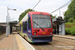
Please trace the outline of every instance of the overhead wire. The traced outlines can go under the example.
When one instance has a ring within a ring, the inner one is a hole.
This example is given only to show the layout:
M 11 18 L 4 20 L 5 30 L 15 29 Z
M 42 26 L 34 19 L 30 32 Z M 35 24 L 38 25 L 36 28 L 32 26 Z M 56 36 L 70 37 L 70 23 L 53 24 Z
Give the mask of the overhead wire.
M 39 0 L 39 2 L 31 9 L 34 9 L 38 4 L 41 0 Z
M 68 5 L 72 0 L 70 0 L 70 1 L 66 3 L 57 9 L 51 12 L 51 14 L 64 7 Z

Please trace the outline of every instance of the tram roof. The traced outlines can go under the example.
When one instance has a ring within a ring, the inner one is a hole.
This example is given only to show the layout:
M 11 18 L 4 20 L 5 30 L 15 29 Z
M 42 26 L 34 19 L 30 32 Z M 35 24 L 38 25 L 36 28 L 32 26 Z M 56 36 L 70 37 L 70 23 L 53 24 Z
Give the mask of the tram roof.
M 30 14 L 39 14 L 46 15 L 50 15 L 50 14 L 46 12 L 42 12 L 32 11 L 27 13 Z
M 26 15 L 31 14 L 38 14 L 36 15 L 40 14 L 45 15 L 51 15 L 49 13 L 45 12 L 39 12 L 35 11 L 32 11 L 28 12 L 20 22 L 15 26 L 18 26 L 24 22 L 22 21 L 27 21 L 28 17 L 27 15 L 26 17 Z

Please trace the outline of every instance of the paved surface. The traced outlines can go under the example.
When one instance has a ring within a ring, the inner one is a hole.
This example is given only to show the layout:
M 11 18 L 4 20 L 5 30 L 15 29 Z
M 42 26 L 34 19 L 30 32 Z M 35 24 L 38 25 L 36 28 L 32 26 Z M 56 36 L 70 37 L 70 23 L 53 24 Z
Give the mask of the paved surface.
M 17 34 L 15 35 L 19 48 L 19 50 L 26 50 L 26 49 L 20 40 L 17 35 L 19 34 Z
M 54 41 L 46 43 L 42 43 L 30 44 L 37 50 L 75 50 L 75 40 L 73 39 L 66 38 L 62 38 L 55 36 L 54 35 L 53 40 Z
M 48 43 L 36 43 L 36 44 L 32 44 L 30 45 L 25 39 L 22 38 L 19 34 L 15 33 L 15 34 L 11 34 L 8 37 L 5 37 L 2 40 L 0 40 L 0 50 L 35 50 L 36 49 L 36 50 L 75 50 L 75 39 L 74 39 L 75 37 L 74 36 L 62 36 L 62 35 L 54 35 L 53 40 L 52 42 L 48 42 Z M 33 45 L 31 46 L 31 45 Z M 34 49 L 34 48 L 36 48 Z M 32 47 L 33 46 L 33 47 Z
M 19 34 L 16 35 L 19 39 L 21 43 L 18 43 L 19 45 L 18 44 L 19 48 L 22 48 L 20 50 L 25 50 L 26 49 L 26 50 L 35 50 L 33 46 L 32 46 L 23 38 Z M 23 49 L 25 47 L 25 49 Z M 21 43 L 23 43 L 21 44 Z M 18 42 L 19 42 L 19 41 Z M 22 44 L 23 44 L 23 45 Z
M 18 43 L 17 45 L 16 39 L 14 34 L 9 35 L 8 37 L 4 37 L 1 41 L 0 39 L 0 50 L 19 50 Z
M 0 41 L 0 50 L 35 50 L 29 43 L 18 34 L 15 32 L 11 34 L 7 37 L 5 37 L 1 40 Z
M 75 36 L 69 35 L 64 35 L 66 36 L 62 35 L 53 35 L 56 37 L 65 38 L 70 39 L 74 39 L 75 41 Z
M 5 37 L 5 33 L 1 35 L 0 36 L 0 40 L 1 40 Z

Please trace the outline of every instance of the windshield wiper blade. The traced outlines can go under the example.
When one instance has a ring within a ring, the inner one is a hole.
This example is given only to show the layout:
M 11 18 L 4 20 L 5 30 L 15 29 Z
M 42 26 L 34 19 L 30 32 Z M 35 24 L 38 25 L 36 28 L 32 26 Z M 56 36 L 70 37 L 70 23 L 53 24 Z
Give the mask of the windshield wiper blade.
M 36 24 L 44 31 L 44 29 L 38 24 L 34 21 L 32 21 Z

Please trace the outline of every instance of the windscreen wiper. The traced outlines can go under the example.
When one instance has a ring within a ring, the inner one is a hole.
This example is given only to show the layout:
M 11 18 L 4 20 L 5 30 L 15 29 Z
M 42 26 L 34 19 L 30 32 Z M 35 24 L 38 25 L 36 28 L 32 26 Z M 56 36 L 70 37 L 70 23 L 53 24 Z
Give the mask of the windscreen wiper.
M 44 29 L 38 24 L 34 21 L 32 21 L 36 24 L 44 31 Z

